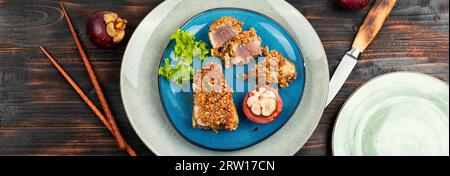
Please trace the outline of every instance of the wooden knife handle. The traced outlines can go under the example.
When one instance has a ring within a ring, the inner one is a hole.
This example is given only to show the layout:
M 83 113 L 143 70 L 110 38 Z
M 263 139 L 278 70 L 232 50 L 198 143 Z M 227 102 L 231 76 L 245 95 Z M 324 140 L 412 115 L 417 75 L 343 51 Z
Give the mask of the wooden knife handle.
M 386 19 L 390 13 L 396 2 L 396 0 L 376 0 L 375 4 L 374 5 L 366 17 L 364 22 L 362 26 L 361 26 L 353 43 L 352 47 L 358 49 L 361 53 L 365 50 L 375 37 L 383 25 Z

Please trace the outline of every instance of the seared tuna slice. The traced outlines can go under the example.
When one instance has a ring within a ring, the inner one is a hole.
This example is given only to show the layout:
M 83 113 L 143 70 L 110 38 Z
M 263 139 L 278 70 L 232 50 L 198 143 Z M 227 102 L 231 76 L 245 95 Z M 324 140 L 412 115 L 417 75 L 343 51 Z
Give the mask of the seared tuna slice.
M 193 85 L 194 95 L 194 103 L 192 119 L 192 124 L 194 128 L 211 129 L 216 132 L 223 129 L 230 130 L 236 130 L 238 126 L 239 120 L 233 99 L 233 91 L 227 85 L 223 74 L 221 65 L 216 63 L 209 63 L 204 66 L 202 70 L 197 71 L 194 77 Z
M 297 78 L 297 74 L 295 65 L 287 59 L 276 50 L 272 50 L 266 57 L 264 60 L 259 62 L 249 73 L 248 77 L 255 78 L 259 86 L 274 85 L 278 84 L 282 88 L 286 88 L 291 82 Z
M 253 27 L 252 29 L 243 32 L 238 35 L 234 38 L 224 44 L 223 47 L 214 49 L 212 51 L 212 55 L 219 58 L 223 60 L 225 64 L 225 68 L 228 68 L 234 65 L 238 65 L 247 64 L 254 60 L 254 58 L 260 56 L 262 53 L 261 45 L 262 41 L 260 37 L 256 35 L 256 31 Z
M 213 48 L 218 48 L 222 46 L 222 45 L 236 36 L 241 32 L 242 32 L 242 27 L 243 22 L 239 21 L 236 19 L 231 17 L 227 17 L 225 16 L 213 22 L 210 27 L 209 33 L 209 37 L 211 44 Z

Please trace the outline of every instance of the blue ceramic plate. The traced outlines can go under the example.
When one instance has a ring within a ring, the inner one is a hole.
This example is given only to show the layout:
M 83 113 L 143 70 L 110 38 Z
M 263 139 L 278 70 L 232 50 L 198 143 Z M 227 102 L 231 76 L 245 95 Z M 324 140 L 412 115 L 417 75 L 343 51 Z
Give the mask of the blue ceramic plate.
M 263 40 L 262 45 L 278 51 L 291 61 L 296 64 L 296 69 L 299 75 L 297 79 L 291 83 L 289 87 L 284 89 L 280 89 L 279 93 L 283 100 L 283 107 L 282 112 L 278 118 L 269 124 L 258 124 L 248 120 L 243 113 L 241 104 L 247 92 L 255 88 L 251 81 L 244 81 L 236 76 L 246 72 L 251 66 L 245 68 L 241 66 L 224 70 L 224 72 L 228 85 L 234 89 L 234 93 L 233 97 L 239 116 L 239 126 L 236 131 L 220 131 L 218 134 L 210 130 L 197 129 L 192 127 L 193 95 L 191 85 L 180 87 L 161 77 L 159 79 L 159 89 L 161 100 L 167 116 L 175 129 L 187 140 L 197 145 L 208 149 L 225 151 L 242 149 L 255 144 L 269 137 L 282 127 L 296 110 L 300 102 L 304 88 L 305 74 L 303 59 L 298 46 L 296 42 L 284 28 L 276 22 L 266 16 L 256 12 L 240 9 L 227 8 L 225 9 L 217 9 L 206 11 L 196 16 L 184 25 L 181 29 L 189 32 L 195 34 L 196 40 L 202 40 L 209 44 L 208 33 L 210 24 L 215 20 L 223 16 L 230 16 L 244 22 L 243 30 L 247 30 L 253 27 L 256 29 L 257 33 Z M 216 58 L 210 58 L 202 62 L 194 58 L 194 69 L 200 69 L 202 65 L 208 62 L 221 62 Z M 166 49 L 163 56 L 163 60 L 168 57 L 173 59 L 174 41 L 172 41 Z M 172 60 L 172 64 L 176 64 L 176 60 Z

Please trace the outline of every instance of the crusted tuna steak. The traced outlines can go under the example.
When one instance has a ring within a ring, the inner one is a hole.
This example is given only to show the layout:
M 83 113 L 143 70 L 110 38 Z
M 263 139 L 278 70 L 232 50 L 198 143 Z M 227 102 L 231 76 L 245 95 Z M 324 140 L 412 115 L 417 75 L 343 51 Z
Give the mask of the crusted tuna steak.
M 210 27 L 209 33 L 209 37 L 211 44 L 213 48 L 218 48 L 222 46 L 222 45 L 236 36 L 240 33 L 242 32 L 242 27 L 241 27 L 244 23 L 234 18 L 225 16 L 213 22 Z
M 219 58 L 223 60 L 226 68 L 228 68 L 234 65 L 238 65 L 247 64 L 254 60 L 254 58 L 260 56 L 262 53 L 261 45 L 262 41 L 260 37 L 256 33 L 256 31 L 253 27 L 249 30 L 241 33 L 229 41 L 225 43 L 222 47 L 218 48 L 212 49 L 212 55 Z
M 216 132 L 223 129 L 229 130 L 233 130 L 237 129 L 239 121 L 238 115 L 233 100 L 233 92 L 227 85 L 220 65 L 216 63 L 209 63 L 204 66 L 202 70 L 197 71 L 194 77 L 193 85 L 194 95 L 194 104 L 192 120 L 192 124 L 194 128 L 211 129 Z
M 278 84 L 282 88 L 288 87 L 291 82 L 297 78 L 297 74 L 295 65 L 287 59 L 276 50 L 272 50 L 266 57 L 264 60 L 259 62 L 254 68 L 250 70 L 248 77 L 255 78 L 259 86 L 270 85 L 274 85 Z

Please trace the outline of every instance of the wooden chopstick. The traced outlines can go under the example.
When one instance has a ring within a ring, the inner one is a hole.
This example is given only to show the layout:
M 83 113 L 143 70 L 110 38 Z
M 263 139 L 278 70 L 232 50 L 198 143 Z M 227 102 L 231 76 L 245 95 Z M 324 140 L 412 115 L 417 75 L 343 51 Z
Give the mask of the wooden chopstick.
M 76 44 L 81 57 L 83 61 L 85 67 L 87 71 L 92 84 L 96 92 L 101 105 L 107 119 L 111 125 L 113 132 L 117 134 L 120 134 L 120 132 L 115 121 L 115 119 L 112 114 L 110 110 L 109 106 L 102 90 L 88 58 L 81 43 L 69 17 L 67 12 L 66 11 L 62 2 L 60 2 L 60 5 L 71 32 Z M 125 149 L 125 141 L 120 139 L 117 139 L 118 147 L 121 149 Z M 117 136 L 119 135 L 114 135 Z
M 39 46 L 42 51 L 47 57 L 51 62 L 64 77 L 68 82 L 75 90 L 89 107 L 97 116 L 106 127 L 115 137 L 120 139 L 125 142 L 125 151 L 131 156 L 136 156 L 136 154 L 134 150 L 129 146 L 123 138 L 120 133 L 114 133 L 112 125 L 108 122 L 104 115 L 101 112 L 88 97 L 82 90 L 73 80 L 67 73 L 57 62 L 47 51 L 43 46 Z

